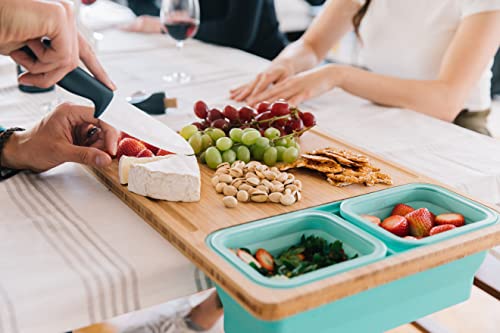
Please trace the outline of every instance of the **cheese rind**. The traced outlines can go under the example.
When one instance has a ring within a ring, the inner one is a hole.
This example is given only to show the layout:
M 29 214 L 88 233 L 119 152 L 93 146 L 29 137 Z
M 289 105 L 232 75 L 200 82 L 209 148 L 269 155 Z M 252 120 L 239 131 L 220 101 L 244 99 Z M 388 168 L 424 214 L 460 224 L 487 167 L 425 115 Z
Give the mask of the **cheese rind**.
M 199 167 L 195 156 L 173 155 L 167 155 L 164 159 L 144 164 L 133 164 L 130 169 L 129 173 L 128 186 L 129 191 L 152 198 L 161 200 L 187 202 L 195 202 L 200 200 L 201 190 L 201 184 Z
M 141 158 L 125 156 L 122 156 L 119 161 L 119 179 L 121 184 L 124 185 L 128 183 L 129 171 L 133 164 L 143 164 L 152 162 L 160 160 L 165 158 L 165 156 L 161 156 L 145 158 Z

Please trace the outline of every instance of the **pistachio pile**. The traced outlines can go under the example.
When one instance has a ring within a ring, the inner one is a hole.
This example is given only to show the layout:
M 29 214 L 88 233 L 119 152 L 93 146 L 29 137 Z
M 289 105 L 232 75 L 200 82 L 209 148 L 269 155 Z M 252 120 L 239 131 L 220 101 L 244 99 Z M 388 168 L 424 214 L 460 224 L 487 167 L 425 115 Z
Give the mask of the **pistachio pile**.
M 224 195 L 223 202 L 226 207 L 233 208 L 237 206 L 238 202 L 252 202 L 263 203 L 267 202 L 278 203 L 288 206 L 293 204 L 301 199 L 302 183 L 293 174 L 279 171 L 276 167 L 269 167 L 256 161 L 252 161 L 248 163 L 241 161 L 236 161 L 231 165 L 228 163 L 223 163 L 218 166 L 215 175 L 212 179 L 212 184 L 217 192 Z

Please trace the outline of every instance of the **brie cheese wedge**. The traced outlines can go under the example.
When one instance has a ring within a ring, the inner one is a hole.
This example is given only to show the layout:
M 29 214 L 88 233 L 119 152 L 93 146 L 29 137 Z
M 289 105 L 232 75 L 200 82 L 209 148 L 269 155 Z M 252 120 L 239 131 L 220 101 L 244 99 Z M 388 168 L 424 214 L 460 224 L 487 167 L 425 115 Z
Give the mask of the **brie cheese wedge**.
M 200 200 L 201 189 L 200 170 L 195 156 L 175 155 L 168 155 L 160 160 L 142 164 L 132 164 L 129 172 L 128 183 L 128 190 L 134 193 L 156 199 L 171 201 L 194 202 Z
M 128 183 L 129 171 L 133 164 L 143 164 L 152 162 L 160 160 L 165 158 L 165 156 L 161 156 L 144 158 L 131 157 L 127 156 L 122 156 L 119 161 L 119 180 L 122 185 L 124 185 Z

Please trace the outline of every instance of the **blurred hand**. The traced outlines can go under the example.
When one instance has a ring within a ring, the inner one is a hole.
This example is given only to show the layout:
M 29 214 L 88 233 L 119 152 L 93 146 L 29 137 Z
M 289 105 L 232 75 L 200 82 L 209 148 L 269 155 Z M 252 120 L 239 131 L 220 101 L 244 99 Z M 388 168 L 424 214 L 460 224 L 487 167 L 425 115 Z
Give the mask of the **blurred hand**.
M 48 170 L 65 162 L 75 162 L 97 167 L 105 167 L 111 163 L 112 157 L 116 154 L 119 132 L 99 119 L 94 118 L 94 108 L 81 106 L 64 103 L 59 106 L 30 130 L 23 132 L 17 132 L 7 141 L 1 156 L 1 166 L 16 169 L 27 169 L 39 172 Z
M 122 26 L 122 30 L 130 32 L 144 33 L 155 34 L 161 33 L 162 29 L 162 26 L 159 18 L 157 17 L 147 15 L 143 15 L 138 17 L 130 24 L 123 27 Z
M 269 89 L 253 95 L 248 100 L 250 106 L 265 100 L 271 102 L 273 102 L 279 99 L 283 99 L 292 105 L 298 105 L 304 101 L 320 95 L 336 87 L 339 81 L 338 67 L 334 65 L 328 65 L 307 71 L 285 79 L 276 84 Z
M 293 70 L 288 66 L 278 63 L 271 63 L 270 67 L 263 72 L 259 73 L 255 79 L 230 91 L 230 98 L 238 102 L 248 101 L 246 102 L 252 106 L 260 102 L 256 97 L 266 90 L 272 85 L 275 85 L 282 82 L 293 74 Z
M 98 61 L 89 44 L 78 33 L 71 3 L 65 0 L 46 1 L 42 0 L 1 0 L 0 5 L 0 54 L 9 55 L 19 64 L 26 68 L 27 72 L 20 76 L 18 81 L 22 84 L 46 88 L 60 81 L 65 75 L 78 66 L 79 58 L 97 79 L 114 90 L 115 86 Z M 29 56 L 19 49 L 26 45 L 34 52 L 38 59 L 34 60 Z M 40 39 L 47 36 L 51 41 L 51 47 L 45 47 Z

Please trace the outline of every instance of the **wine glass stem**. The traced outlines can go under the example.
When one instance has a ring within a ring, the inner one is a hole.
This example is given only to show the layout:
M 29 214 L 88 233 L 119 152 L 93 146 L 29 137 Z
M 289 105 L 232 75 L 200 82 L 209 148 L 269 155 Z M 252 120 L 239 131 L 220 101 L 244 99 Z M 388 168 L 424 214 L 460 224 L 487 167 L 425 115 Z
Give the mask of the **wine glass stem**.
M 177 49 L 180 51 L 182 50 L 184 45 L 184 41 L 177 41 L 176 44 Z

